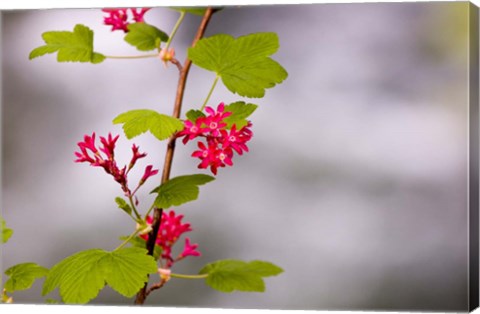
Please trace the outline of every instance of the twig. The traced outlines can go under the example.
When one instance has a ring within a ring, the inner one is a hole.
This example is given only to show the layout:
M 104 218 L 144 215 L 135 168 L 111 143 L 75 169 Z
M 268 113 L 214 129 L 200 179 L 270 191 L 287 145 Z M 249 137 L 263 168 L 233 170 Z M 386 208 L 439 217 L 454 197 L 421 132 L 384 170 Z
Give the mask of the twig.
M 155 290 L 160 289 L 167 281 L 162 279 L 161 281 L 157 283 L 152 285 L 146 292 L 146 297 L 152 292 Z
M 186 82 L 192 61 L 187 57 L 181 70 L 178 83 L 173 113 L 172 116 L 176 118 L 180 117 L 183 98 L 185 90 Z M 149 255 L 153 255 L 156 237 L 160 226 L 163 209 L 161 208 L 155 208 L 152 223 L 152 230 L 149 234 L 147 244 L 147 248 Z M 161 184 L 169 180 L 173 159 L 175 147 L 176 135 L 173 135 L 169 140 L 165 158 L 161 182 Z M 193 48 L 196 44 L 203 36 L 214 11 L 210 6 L 206 11 L 192 43 Z M 147 289 L 148 283 L 143 287 L 136 296 L 135 304 L 144 304 L 147 294 Z

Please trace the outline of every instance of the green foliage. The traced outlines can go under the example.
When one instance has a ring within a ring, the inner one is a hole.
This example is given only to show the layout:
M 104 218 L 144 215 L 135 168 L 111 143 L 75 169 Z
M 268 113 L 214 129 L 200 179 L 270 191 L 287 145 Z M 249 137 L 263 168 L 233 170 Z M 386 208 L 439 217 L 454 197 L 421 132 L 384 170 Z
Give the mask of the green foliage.
M 230 260 L 222 260 L 208 264 L 200 270 L 199 274 L 208 274 L 206 280 L 206 284 L 213 288 L 221 292 L 229 293 L 236 290 L 246 292 L 265 292 L 265 284 L 262 277 L 274 276 L 284 272 L 281 268 L 269 262 L 261 261 L 256 261 L 246 262 L 238 260 Z
M 263 97 L 267 88 L 271 88 L 285 80 L 288 74 L 282 66 L 269 57 L 277 51 L 279 47 L 278 36 L 274 33 L 258 33 L 242 36 L 236 39 L 230 35 L 222 34 L 215 35 L 207 38 L 201 39 L 193 48 L 189 48 L 188 55 L 194 64 L 207 70 L 212 71 L 222 78 L 222 82 L 231 92 L 236 93 L 242 96 L 253 98 Z
M 77 24 L 74 28 L 73 32 L 65 31 L 51 31 L 43 33 L 42 37 L 46 44 L 46 45 L 38 47 L 31 51 L 29 58 L 30 60 L 47 54 L 58 52 L 57 57 L 57 62 L 90 62 L 94 64 L 100 63 L 104 61 L 105 57 L 104 55 L 94 52 L 93 41 L 94 32 L 86 26 L 79 24 Z
M 198 198 L 199 190 L 199 185 L 205 184 L 214 180 L 214 177 L 203 174 L 196 174 L 190 175 L 179 176 L 169 180 L 153 190 L 151 193 L 158 193 L 158 195 L 154 202 L 155 207 L 167 209 L 173 206 L 178 206 Z
M 146 240 L 138 236 L 130 239 L 129 240 L 129 244 L 133 247 L 141 248 L 144 249 L 146 248 Z M 153 256 L 157 261 L 158 259 L 162 253 L 162 249 L 159 245 L 155 245 L 154 249 Z M 120 237 L 120 240 L 125 241 L 130 237 L 128 236 L 124 236 Z
M 123 129 L 125 134 L 128 139 L 132 138 L 148 131 L 154 135 L 157 139 L 162 140 L 166 139 L 173 135 L 176 132 L 182 130 L 184 126 L 181 120 L 157 112 L 153 110 L 143 109 L 133 110 L 118 115 L 113 121 L 114 124 L 119 124 L 123 123 Z
M 130 205 L 122 198 L 120 197 L 116 197 L 115 200 L 116 204 L 117 202 L 118 207 L 124 211 L 129 215 L 131 215 L 132 211 L 132 209 Z
M 206 8 L 204 7 L 171 7 L 171 9 L 172 9 L 179 12 L 183 12 L 190 13 L 194 15 L 196 15 L 203 16 L 206 10 Z
M 141 289 L 148 280 L 148 274 L 157 272 L 157 266 L 155 260 L 150 256 L 146 254 L 147 250 L 134 247 L 109 252 L 99 249 L 92 249 L 80 252 L 68 257 L 57 264 L 51 269 L 44 284 L 42 294 L 46 295 L 58 287 L 62 299 L 65 303 L 76 304 L 83 304 L 88 302 L 97 296 L 100 290 L 107 284 L 113 289 L 126 297 L 132 297 Z
M 205 115 L 202 111 L 193 109 L 191 110 L 189 110 L 186 114 L 187 119 L 193 123 L 200 117 L 205 117 Z
M 238 129 L 239 129 L 248 124 L 247 118 L 256 110 L 258 106 L 254 104 L 247 103 L 240 101 L 225 106 L 225 112 L 232 112 L 232 115 L 224 119 L 227 124 L 227 128 L 231 128 L 234 123 Z
M 9 268 L 5 271 L 5 275 L 10 277 L 6 282 L 4 287 L 7 292 L 12 292 L 16 291 L 29 289 L 33 284 L 36 279 L 44 277 L 48 274 L 48 269 L 38 265 L 34 263 L 22 263 Z
M 135 47 L 141 51 L 148 51 L 160 48 L 160 43 L 168 41 L 168 35 L 154 26 L 143 22 L 139 23 L 129 24 L 127 27 L 129 31 L 124 38 L 125 41 Z
M 7 242 L 12 235 L 13 234 L 13 230 L 9 228 L 6 227 L 6 223 L 4 219 L 0 216 L 0 223 L 2 234 L 1 243 L 7 243 Z

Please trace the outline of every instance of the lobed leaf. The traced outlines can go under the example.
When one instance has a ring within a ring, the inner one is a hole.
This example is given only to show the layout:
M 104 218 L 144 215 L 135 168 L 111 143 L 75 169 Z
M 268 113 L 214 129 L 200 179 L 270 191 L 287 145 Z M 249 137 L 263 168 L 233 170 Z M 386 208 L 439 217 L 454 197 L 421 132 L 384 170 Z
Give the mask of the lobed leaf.
M 151 193 L 158 193 L 158 195 L 154 202 L 156 207 L 167 209 L 173 206 L 178 206 L 198 198 L 199 190 L 199 185 L 205 184 L 214 180 L 214 177 L 203 174 L 196 174 L 190 175 L 179 176 L 169 180 L 153 190 Z
M 265 292 L 265 284 L 262 277 L 272 276 L 280 274 L 283 270 L 279 267 L 269 262 L 259 261 L 246 262 L 238 260 L 228 259 L 230 260 L 222 260 L 208 264 L 200 270 L 199 274 L 209 274 L 206 278 L 206 284 L 218 291 L 228 293 L 235 291 L 252 292 Z
M 6 227 L 6 223 L 4 219 L 0 216 L 0 225 L 2 233 L 1 243 L 7 243 L 10 238 L 13 234 L 13 230 L 9 228 Z
M 224 119 L 227 124 L 227 128 L 229 129 L 235 124 L 238 130 L 239 129 L 248 124 L 247 118 L 256 110 L 258 106 L 254 104 L 247 103 L 240 101 L 225 106 L 225 112 L 232 112 L 232 115 Z
M 143 109 L 133 110 L 118 115 L 113 121 L 114 124 L 123 124 L 123 129 L 127 138 L 130 139 L 148 131 L 158 139 L 160 140 L 164 140 L 170 137 L 178 131 L 182 130 L 184 126 L 181 120 L 157 112 L 153 110 Z
M 65 31 L 51 31 L 43 33 L 42 37 L 46 45 L 38 47 L 32 50 L 29 56 L 30 60 L 44 55 L 57 52 L 57 62 L 89 62 L 95 64 L 103 62 L 105 58 L 105 56 L 99 53 L 94 52 L 93 41 L 94 32 L 86 26 L 79 24 L 77 24 L 74 28 L 73 32 Z
M 150 256 L 146 254 L 148 250 L 139 248 L 133 247 L 131 248 L 127 248 L 109 253 L 99 263 L 98 267 L 103 269 L 106 283 L 116 291 L 126 297 L 132 297 L 141 289 L 148 280 L 148 274 L 157 272 L 157 265 L 154 259 Z
M 271 88 L 280 83 L 287 78 L 288 74 L 282 66 L 269 57 L 277 51 L 279 47 L 278 37 L 275 33 L 268 32 L 264 33 L 258 33 L 242 36 L 236 39 L 230 35 L 220 34 L 201 39 L 196 45 L 188 50 L 188 55 L 194 64 L 207 70 L 212 71 L 222 78 L 224 85 L 232 92 L 246 97 L 255 98 L 263 97 L 267 88 Z
M 161 42 L 166 42 L 169 38 L 167 34 L 154 26 L 143 22 L 139 23 L 129 24 L 127 27 L 129 31 L 125 36 L 124 40 L 141 51 L 148 51 L 160 48 Z
M 144 283 L 148 281 L 148 274 L 157 272 L 157 268 L 155 260 L 143 249 L 132 247 L 109 252 L 98 249 L 92 249 L 80 252 L 68 257 L 54 266 L 50 271 L 44 284 L 42 294 L 46 295 L 58 287 L 61 297 L 65 303 L 85 304 L 97 296 L 100 290 L 107 284 L 114 290 L 127 297 L 131 297 L 143 287 Z
M 29 289 L 32 286 L 36 279 L 44 277 L 48 274 L 48 269 L 44 267 L 38 265 L 34 263 L 22 263 L 9 268 L 5 272 L 6 275 L 10 277 L 5 283 L 4 287 L 7 292 L 11 292 Z

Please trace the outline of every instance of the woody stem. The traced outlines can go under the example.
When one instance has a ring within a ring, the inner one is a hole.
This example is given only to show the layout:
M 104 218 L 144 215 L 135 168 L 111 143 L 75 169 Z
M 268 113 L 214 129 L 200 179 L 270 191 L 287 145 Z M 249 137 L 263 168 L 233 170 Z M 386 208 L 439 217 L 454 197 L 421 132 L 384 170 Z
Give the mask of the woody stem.
M 172 116 L 178 119 L 180 116 L 187 78 L 191 65 L 191 60 L 187 57 L 182 68 L 178 82 L 174 108 Z M 149 255 L 153 255 L 156 239 L 161 222 L 163 210 L 162 208 L 155 208 L 151 228 L 152 226 L 152 231 L 148 234 L 147 248 Z M 169 180 L 172 165 L 175 148 L 176 135 L 174 134 L 169 140 L 166 153 L 161 182 L 163 183 Z M 209 7 L 206 11 L 192 43 L 193 48 L 199 40 L 203 37 L 207 26 L 211 19 L 214 9 Z M 147 294 L 147 289 L 148 283 L 143 287 L 138 293 L 134 304 L 144 304 Z

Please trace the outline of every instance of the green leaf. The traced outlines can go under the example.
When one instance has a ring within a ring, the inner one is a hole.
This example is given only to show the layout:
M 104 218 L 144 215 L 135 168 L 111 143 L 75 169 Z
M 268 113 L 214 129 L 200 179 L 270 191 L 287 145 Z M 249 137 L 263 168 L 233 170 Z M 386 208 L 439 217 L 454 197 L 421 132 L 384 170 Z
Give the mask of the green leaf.
M 214 180 L 214 177 L 203 174 L 196 174 L 190 175 L 179 176 L 169 180 L 153 190 L 151 193 L 158 193 L 158 195 L 154 202 L 156 207 L 167 209 L 173 206 L 177 206 L 197 199 L 199 192 L 199 185 L 205 184 Z
M 99 53 L 94 52 L 93 41 L 94 32 L 86 26 L 79 24 L 77 24 L 74 28 L 73 32 L 65 31 L 51 31 L 43 33 L 42 37 L 46 45 L 38 47 L 31 51 L 29 58 L 30 60 L 47 54 L 58 52 L 57 57 L 57 62 L 90 62 L 94 64 L 100 63 L 105 60 L 105 56 Z
M 206 116 L 202 111 L 198 110 L 191 109 L 193 110 L 189 110 L 186 114 L 187 119 L 192 122 L 195 123 L 196 120 L 200 117 L 204 117 Z
M 189 13 L 195 15 L 202 16 L 204 15 L 207 8 L 206 7 L 202 7 L 199 6 L 195 7 L 169 7 L 172 9 L 179 12 L 184 12 Z M 213 9 L 215 9 L 214 13 L 219 11 L 224 9 L 222 8 L 224 7 L 216 7 Z
M 124 211 L 129 215 L 131 215 L 132 211 L 132 209 L 130 205 L 122 198 L 120 197 L 116 197 L 115 200 L 116 204 L 117 202 L 118 207 Z
M 179 12 L 183 12 L 190 13 L 196 15 L 203 16 L 207 8 L 205 7 L 171 7 L 171 9 L 172 9 Z
M 5 272 L 6 275 L 10 277 L 6 282 L 4 288 L 8 291 L 6 292 L 11 292 L 29 289 L 33 284 L 36 279 L 44 277 L 48 274 L 48 269 L 38 265 L 34 263 L 22 263 L 9 268 Z
M 143 109 L 133 110 L 118 115 L 113 121 L 114 124 L 118 124 L 123 123 L 123 129 L 127 138 L 130 139 L 148 131 L 154 135 L 157 139 L 162 140 L 166 139 L 173 135 L 176 132 L 182 130 L 184 126 L 181 120 L 157 112 L 153 110 Z
M 168 41 L 168 35 L 154 26 L 142 22 L 140 23 L 129 24 L 127 27 L 129 31 L 124 38 L 125 41 L 135 47 L 141 51 L 148 51 L 156 49 L 160 47 L 160 43 Z
M 134 247 L 145 249 L 146 247 L 146 240 L 140 237 L 134 237 L 129 240 L 129 243 Z M 162 253 L 162 249 L 160 246 L 156 245 L 155 244 L 153 258 L 154 256 L 155 260 L 159 260 L 158 259 Z M 119 238 L 120 240 L 125 241 L 130 237 L 128 236 L 123 236 Z
M 253 98 L 263 97 L 267 88 L 271 88 L 280 83 L 287 78 L 288 74 L 282 66 L 269 57 L 277 51 L 279 47 L 278 36 L 274 33 L 269 32 L 265 33 L 258 33 L 242 36 L 236 39 L 230 35 L 222 34 L 215 35 L 198 41 L 196 45 L 188 50 L 188 56 L 194 64 L 207 70 L 212 71 L 222 78 L 222 82 L 231 92 L 236 93 L 242 96 Z
M 80 252 L 68 257 L 57 264 L 51 269 L 44 284 L 42 294 L 46 295 L 58 287 L 61 297 L 65 303 L 74 303 L 83 304 L 88 302 L 97 296 L 100 290 L 107 284 L 113 288 L 114 290 L 127 297 L 131 297 L 143 287 L 144 283 L 148 281 L 148 274 L 157 272 L 157 268 L 155 260 L 143 249 L 132 247 L 109 252 L 98 249 L 93 249 Z
M 8 239 L 9 240 L 13 233 L 13 230 L 6 227 L 6 223 L 4 219 L 0 216 L 0 222 L 2 234 L 1 243 L 7 243 Z
M 224 119 L 227 124 L 227 128 L 229 129 L 235 124 L 238 130 L 239 129 L 248 124 L 247 118 L 256 110 L 258 106 L 254 104 L 249 104 L 251 103 L 246 104 L 245 102 L 239 101 L 225 106 L 225 112 L 232 112 L 232 115 Z
M 155 261 L 151 256 L 147 255 L 147 250 L 138 248 L 125 248 L 125 249 L 114 251 L 108 254 L 100 261 L 99 268 L 103 268 L 106 283 L 116 291 L 126 297 L 132 297 L 144 286 L 145 282 L 148 282 L 148 274 L 155 273 L 157 272 L 157 265 Z
M 248 263 L 248 270 L 257 274 L 263 277 L 275 276 L 278 275 L 283 272 L 283 269 L 272 263 L 265 261 L 255 260 Z
M 199 274 L 208 274 L 206 280 L 206 284 L 219 291 L 228 293 L 236 290 L 246 292 L 265 292 L 265 285 L 262 277 L 272 276 L 280 274 L 283 270 L 277 266 L 271 263 L 262 261 L 253 261 L 248 263 L 240 260 L 223 260 L 208 264 L 200 270 Z

